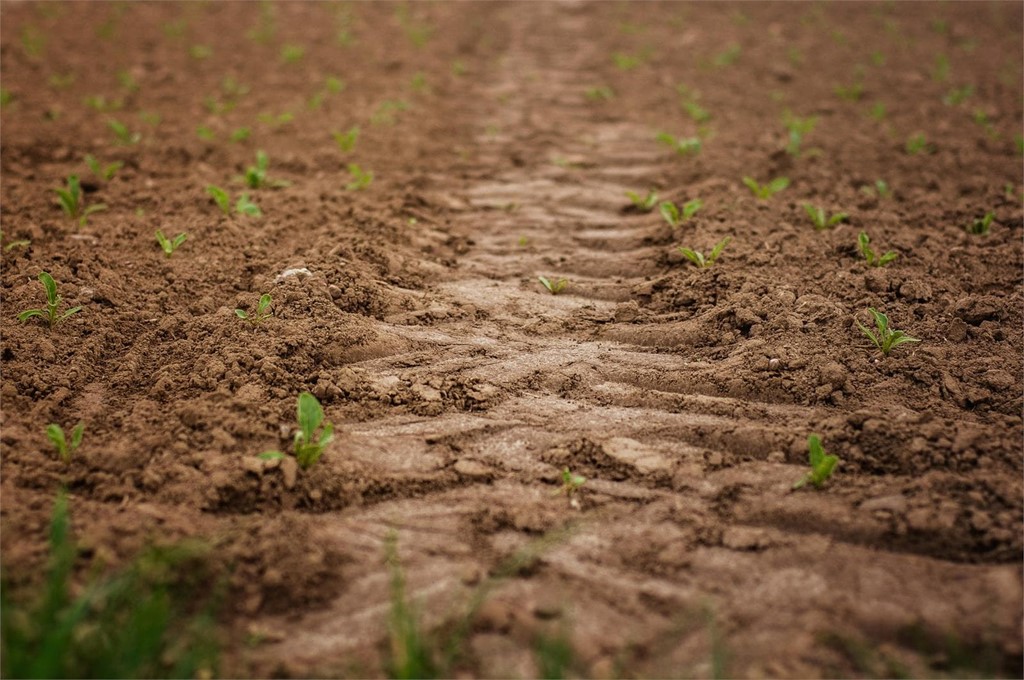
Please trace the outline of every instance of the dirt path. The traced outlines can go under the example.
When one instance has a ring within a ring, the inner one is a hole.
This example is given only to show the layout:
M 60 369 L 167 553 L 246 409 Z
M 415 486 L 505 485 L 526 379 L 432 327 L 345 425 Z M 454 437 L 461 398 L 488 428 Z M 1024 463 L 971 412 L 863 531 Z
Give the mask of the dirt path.
M 391 538 L 426 629 L 452 630 L 478 597 L 455 672 L 482 677 L 537 676 L 538 648 L 568 641 L 570 672 L 583 676 L 777 677 L 1019 674 L 1021 661 L 1021 236 L 1020 167 L 1010 140 L 1021 117 L 1020 81 L 1006 85 L 994 63 L 1020 43 L 1020 7 L 944 4 L 948 32 L 924 26 L 912 7 L 795 6 L 574 3 L 390 5 L 276 5 L 280 32 L 309 46 L 301 78 L 237 35 L 219 70 L 196 67 L 181 45 L 145 37 L 189 18 L 188 41 L 216 43 L 219 27 L 251 25 L 256 5 L 163 4 L 128 10 L 135 32 L 124 50 L 154 55 L 139 61 L 141 103 L 175 110 L 139 148 L 101 147 L 101 125 L 55 93 L 70 148 L 55 147 L 42 111 L 53 105 L 30 85 L 66 63 L 12 56 L 15 28 L 5 28 L 5 78 L 19 98 L 4 114 L 4 236 L 31 236 L 31 250 L 4 253 L 3 536 L 5 565 L 18 582 L 31 583 L 45 553 L 45 527 L 57 484 L 68 485 L 85 556 L 119 564 L 146 541 L 198 537 L 213 545 L 209 562 L 231 586 L 223 614 L 226 673 L 233 676 L 380 674 L 393 602 L 385 554 Z M 96 148 L 127 160 L 122 176 L 89 192 L 112 208 L 70 236 L 43 196 Z M 339 429 L 328 455 L 308 472 L 255 454 L 288 443 L 296 393 L 309 389 Z M 252 192 L 267 214 L 262 223 L 217 215 L 202 189 L 244 167 L 262 147 L 290 188 Z M 69 303 L 88 306 L 63 336 L 12 322 L 13 312 L 38 301 L 37 271 L 53 270 Z M 363 36 L 338 104 L 308 105 L 308 81 L 320 83 L 339 58 L 326 17 Z M 920 74 L 946 51 L 1002 137 L 972 125 L 969 112 L 941 102 L 950 86 Z M 623 193 L 652 187 L 667 201 L 705 200 L 698 217 L 673 231 L 657 215 L 627 210 Z M 881 359 L 856 331 L 871 305 L 923 340 Z M 203 114 L 200 103 L 169 105 L 181 92 L 221 92 L 224 72 L 256 87 L 233 111 Z M 40 422 L 89 422 L 82 453 L 66 466 L 48 456 Z M 790 491 L 805 470 L 811 432 L 843 460 L 824 490 Z M 821 119 L 807 154 L 790 158 L 779 118 L 789 109 Z M 299 122 L 255 127 L 258 148 L 221 142 L 237 126 L 282 107 L 295 98 Z M 166 260 L 153 249 L 151 215 L 189 231 L 192 248 Z M 256 329 L 236 323 L 232 310 L 271 290 L 276 318 Z M 853 245 L 862 229 L 901 257 L 889 268 L 866 267 Z M 851 212 L 850 222 L 818 233 L 806 222 L 804 201 Z M 770 201 L 756 201 L 739 179 L 791 176 L 794 186 Z M 712 269 L 690 267 L 674 246 L 708 249 L 727 235 L 733 240 Z M 655 139 L 661 130 L 706 136 L 699 155 L 680 157 Z M 326 131 L 364 126 L 357 151 L 347 156 L 325 148 Z M 904 152 L 904 136 L 922 128 L 939 147 L 923 161 Z M 342 191 L 353 158 L 378 175 L 367 191 Z M 708 130 L 680 113 L 680 92 L 714 112 Z M 558 491 L 564 468 L 587 478 L 574 508 Z M 992 208 L 996 225 L 984 239 L 963 233 L 963 224 Z M 868 93 L 853 105 L 832 90 L 859 72 Z M 98 19 L 73 6 L 54 33 Z M 402 41 L 417 25 L 434 27 L 426 49 Z M 395 122 L 371 123 L 383 102 L 402 102 Z M 44 20 L 22 8 L 4 15 L 9 27 Z M 874 100 L 890 107 L 882 124 L 864 113 Z M 560 295 L 548 294 L 537 277 L 568 281 Z M 194 138 L 197 119 L 220 136 L 216 142 Z M 887 68 L 863 66 L 871 50 L 887 55 Z M 628 69 L 609 58 L 625 54 L 642 60 Z M 732 45 L 743 46 L 738 67 L 725 59 Z M 589 89 L 608 85 L 615 95 L 604 102 Z M 879 196 L 879 176 L 895 189 Z

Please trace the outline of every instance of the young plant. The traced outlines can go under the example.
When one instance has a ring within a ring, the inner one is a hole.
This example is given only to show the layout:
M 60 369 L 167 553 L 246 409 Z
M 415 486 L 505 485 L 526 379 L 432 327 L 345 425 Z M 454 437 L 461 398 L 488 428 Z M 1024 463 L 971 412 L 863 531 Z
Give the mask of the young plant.
M 573 474 L 567 466 L 561 473 L 562 482 L 562 486 L 555 490 L 554 495 L 564 494 L 571 501 L 575 500 L 575 496 L 579 489 L 586 483 L 587 478 Z
M 180 233 L 172 240 L 168 239 L 161 230 L 156 230 L 155 235 L 157 240 L 166 257 L 170 258 L 173 253 L 181 244 L 185 242 L 188 237 L 187 233 Z
M 607 101 L 614 98 L 614 92 L 609 86 L 594 86 L 586 89 L 584 94 L 587 100 L 592 101 Z
M 661 132 L 656 137 L 657 141 L 661 142 L 679 154 L 685 156 L 696 155 L 702 150 L 702 140 L 698 137 L 692 137 L 688 138 L 680 137 L 675 137 L 669 133 Z
M 809 483 L 817 489 L 822 487 L 831 475 L 839 460 L 837 456 L 826 453 L 821 443 L 820 437 L 811 434 L 808 439 L 809 459 L 811 470 L 802 478 L 793 485 L 794 490 L 801 488 Z
M 262 216 L 262 212 L 258 206 L 249 199 L 249 195 L 243 192 L 237 200 L 235 206 L 235 210 L 237 213 L 252 217 L 258 218 Z
M 988 212 L 983 217 L 972 220 L 971 223 L 967 225 L 966 230 L 968 233 L 976 235 L 987 235 L 990 231 L 990 226 L 994 218 L 994 213 Z
M 818 120 L 817 116 L 812 116 L 805 118 L 800 118 L 793 116 L 787 111 L 783 117 L 783 122 L 788 132 L 789 141 L 786 147 L 786 152 L 793 156 L 799 156 L 804 137 L 814 129 Z
M 256 154 L 257 161 L 255 166 L 248 167 L 243 178 L 245 185 L 251 188 L 257 189 L 269 186 L 276 188 L 289 186 L 290 182 L 279 180 L 271 180 L 267 178 L 267 172 L 269 165 L 269 157 L 264 151 L 258 150 Z
M 295 434 L 293 442 L 293 451 L 300 467 L 305 470 L 315 464 L 320 458 L 333 437 L 333 424 L 324 424 L 319 434 L 317 432 L 324 420 L 324 415 L 322 407 L 314 395 L 308 392 L 304 392 L 299 395 L 297 402 L 297 419 L 300 430 Z M 280 458 L 284 455 L 278 451 L 268 451 L 260 456 L 265 459 Z
M 642 196 L 636 192 L 626 191 L 626 194 L 635 209 L 642 212 L 650 212 L 657 203 L 658 195 L 656 191 L 652 189 L 647 192 L 646 196 Z
M 828 216 L 824 209 L 807 203 L 803 206 L 812 221 L 816 230 L 826 230 L 848 219 L 849 215 L 841 212 Z
M 139 142 L 141 138 L 141 134 L 137 132 L 132 133 L 126 125 L 114 119 L 108 119 L 107 124 L 113 132 L 120 143 L 127 145 Z
M 97 204 L 85 207 L 83 201 L 83 194 L 78 176 L 70 175 L 67 181 L 67 189 L 55 189 L 60 206 L 68 217 L 78 220 L 80 226 L 84 226 L 89 215 L 106 209 L 106 204 Z
M 332 132 L 332 136 L 338 147 L 342 153 L 349 153 L 354 149 L 360 132 L 359 126 L 354 126 L 345 132 L 336 131 Z
M 251 135 L 251 129 L 247 127 L 240 127 L 233 131 L 230 136 L 230 141 L 234 143 L 239 143 L 247 140 Z
M 932 154 L 935 150 L 935 146 L 929 143 L 924 133 L 918 133 L 908 138 L 905 144 L 905 151 L 910 155 L 916 155 L 924 153 Z
M 834 88 L 836 95 L 847 101 L 859 101 L 863 95 L 863 82 L 858 79 L 849 85 L 841 85 Z
M 868 329 L 855 319 L 856 324 L 868 339 L 886 356 L 897 346 L 906 343 L 921 341 L 908 335 L 903 331 L 890 329 L 888 317 L 872 307 L 867 310 L 874 318 L 877 329 L 877 334 Z
M 890 250 L 880 255 L 876 254 L 870 246 L 870 240 L 866 232 L 861 232 L 858 236 L 858 248 L 869 266 L 878 267 L 882 267 L 898 258 L 898 253 Z
M 25 310 L 17 315 L 18 320 L 23 322 L 30 318 L 38 316 L 46 319 L 50 328 L 55 327 L 77 312 L 81 311 L 82 307 L 77 306 L 67 310 L 62 314 L 58 314 L 58 308 L 62 299 L 57 292 L 57 284 L 49 273 L 44 271 L 39 274 L 38 278 L 44 286 L 47 298 L 47 304 L 46 309 L 33 309 Z
M 263 294 L 259 299 L 255 313 L 251 315 L 242 309 L 234 309 L 235 313 L 238 318 L 249 322 L 254 325 L 256 325 L 271 317 L 273 313 L 270 309 L 272 302 L 271 294 Z
M 84 158 L 85 163 L 93 174 L 105 181 L 110 181 L 121 167 L 123 167 L 123 162 L 117 161 L 101 166 L 98 160 L 92 154 L 87 154 Z
M 27 239 L 14 239 L 16 240 L 11 240 L 4 244 L 2 248 L 3 252 L 8 252 L 15 248 L 23 247 L 27 247 L 31 245 L 31 241 Z M 0 233 L 0 241 L 3 241 L 3 235 L 1 230 Z
M 765 200 L 769 199 L 777 193 L 787 188 L 790 184 L 790 180 L 786 177 L 775 178 L 765 185 L 761 185 L 751 177 L 744 177 L 742 181 L 752 192 L 758 199 Z
M 351 191 L 364 189 L 370 185 L 374 179 L 374 175 L 372 171 L 363 170 L 358 164 L 350 163 L 347 167 L 348 171 L 352 177 L 352 181 L 347 184 L 346 188 Z
M 693 199 L 683 204 L 681 211 L 673 202 L 667 201 L 662 202 L 659 207 L 659 211 L 661 215 L 670 226 L 674 229 L 691 218 L 699 211 L 703 204 L 700 199 Z
M 540 275 L 538 279 L 542 284 L 551 294 L 556 295 L 563 291 L 568 284 L 568 280 L 563 278 L 552 280 Z
M 65 433 L 62 427 L 58 424 L 49 424 L 46 429 L 46 434 L 56 449 L 59 457 L 65 463 L 69 463 L 73 453 L 80 445 L 83 436 L 84 428 L 84 424 L 80 422 L 71 430 L 70 441 L 66 439 Z
M 679 252 L 697 266 L 702 269 L 711 267 L 731 240 L 731 237 L 726 237 L 715 245 L 711 251 L 707 256 L 700 252 L 695 251 L 689 248 L 683 247 L 678 248 Z
M 225 190 L 213 185 L 208 185 L 206 188 L 207 193 L 210 195 L 221 210 L 226 215 L 230 215 L 231 209 L 231 203 L 229 195 Z

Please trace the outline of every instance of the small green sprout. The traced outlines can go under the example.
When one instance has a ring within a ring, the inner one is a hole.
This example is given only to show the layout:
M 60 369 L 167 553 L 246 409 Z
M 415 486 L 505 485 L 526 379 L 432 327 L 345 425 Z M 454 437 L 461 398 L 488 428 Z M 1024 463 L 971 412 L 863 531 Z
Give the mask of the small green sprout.
M 248 140 L 251 135 L 251 129 L 248 127 L 240 127 L 233 131 L 230 136 L 230 141 L 234 143 L 239 143 Z
M 855 319 L 857 325 L 865 336 L 869 338 L 885 357 L 898 345 L 911 342 L 919 342 L 921 341 L 908 335 L 903 331 L 890 329 L 888 316 L 870 307 L 868 311 L 873 316 L 878 331 L 877 335 Z
M 3 252 L 8 252 L 15 248 L 23 247 L 27 247 L 31 245 L 31 241 L 27 239 L 17 239 L 12 241 L 8 241 L 3 247 Z M 0 241 L 3 237 L 2 231 L 0 231 Z
M 206 188 L 206 192 L 210 195 L 221 210 L 226 215 L 230 215 L 231 209 L 231 203 L 229 195 L 225 190 L 213 185 L 208 185 Z
M 214 141 L 216 136 L 213 130 L 209 126 L 201 125 L 196 128 L 196 134 L 199 139 L 209 142 Z
M 669 133 L 661 132 L 656 137 L 657 141 L 667 146 L 682 156 L 696 155 L 702 150 L 702 140 L 698 137 L 691 137 L 687 138 L 681 137 L 675 137 Z
M 108 119 L 107 123 L 109 127 L 113 132 L 120 143 L 127 145 L 134 144 L 140 141 L 142 135 L 137 132 L 132 133 L 126 125 L 114 119 Z
M 259 149 L 256 153 L 257 162 L 255 166 L 248 167 L 243 178 L 245 184 L 250 188 L 257 189 L 269 186 L 276 188 L 289 186 L 290 182 L 279 180 L 269 180 L 267 177 L 267 172 L 269 165 L 269 156 L 263 151 Z
M 67 189 L 54 189 L 58 196 L 58 201 L 62 209 L 69 218 L 78 220 L 80 226 L 85 225 L 89 215 L 106 209 L 106 204 L 97 204 L 85 207 L 80 182 L 77 175 L 70 175 L 67 181 Z
M 345 132 L 336 131 L 332 132 L 332 136 L 338 147 L 342 153 L 349 153 L 354 149 L 358 139 L 360 131 L 359 126 L 354 126 Z
M 943 103 L 949 106 L 956 106 L 961 104 L 967 100 L 973 93 L 973 86 L 969 85 L 965 85 L 959 88 L 954 88 L 943 97 Z
M 802 478 L 793 485 L 794 490 L 801 488 L 809 483 L 816 488 L 821 488 L 830 477 L 839 460 L 837 456 L 828 454 L 824 450 L 819 435 L 810 435 L 808 439 L 809 459 L 811 470 Z
M 223 79 L 221 88 L 227 98 L 237 99 L 249 93 L 250 91 L 250 87 L 240 82 L 230 75 Z
M 188 237 L 187 233 L 183 232 L 179 234 L 172 240 L 168 239 L 160 229 L 155 232 L 155 237 L 164 253 L 167 258 L 170 258 L 173 253 L 180 245 L 186 241 Z
M 75 81 L 75 74 L 70 72 L 66 74 L 53 74 L 48 79 L 48 84 L 55 89 L 65 89 L 71 86 Z
M 208 46 L 200 44 L 191 46 L 188 51 L 191 58 L 198 60 L 205 60 L 212 56 L 213 50 Z
M 850 215 L 842 212 L 833 214 L 832 216 L 828 216 L 824 209 L 806 202 L 803 207 L 812 221 L 816 230 L 826 230 L 848 219 Z
M 950 61 L 947 55 L 941 54 L 936 57 L 935 67 L 932 73 L 932 78 L 937 82 L 944 82 L 949 79 L 950 69 Z
M 887 114 L 887 110 L 885 104 L 877 101 L 871 108 L 868 113 L 869 117 L 876 121 L 880 121 L 884 120 Z
M 988 212 L 983 217 L 972 220 L 970 224 L 967 225 L 966 230 L 968 233 L 976 235 L 987 235 L 990 231 L 990 226 L 994 219 L 994 213 Z
M 769 199 L 777 193 L 787 188 L 790 184 L 790 180 L 786 177 L 775 178 L 765 185 L 761 185 L 751 177 L 744 177 L 742 181 L 752 192 L 758 199 L 765 200 Z
M 542 284 L 552 295 L 556 295 L 563 291 L 568 286 L 568 280 L 563 278 L 555 280 L 548 279 L 547 277 L 539 276 L 538 279 Z
M 659 212 L 666 222 L 674 229 L 694 216 L 704 204 L 700 199 L 693 199 L 683 204 L 681 211 L 673 202 L 667 201 L 662 202 L 659 206 Z
M 858 248 L 869 266 L 878 267 L 882 267 L 898 258 L 899 254 L 894 251 L 887 251 L 883 254 L 879 255 L 875 253 L 869 244 L 870 240 L 866 232 L 860 232 L 858 236 Z
M 299 45 L 291 44 L 284 46 L 281 51 L 281 58 L 284 63 L 290 64 L 294 64 L 300 61 L 305 54 L 305 48 Z
M 15 97 L 13 93 L 6 88 L 0 87 L 0 108 L 6 108 L 15 101 Z
M 84 102 L 88 107 L 101 112 L 112 111 L 121 109 L 124 105 L 123 99 L 117 99 L 109 101 L 102 95 L 97 95 L 84 98 Z
M 840 85 L 835 87 L 834 90 L 835 94 L 842 99 L 848 101 L 859 101 L 863 95 L 863 85 L 862 81 L 858 79 L 849 85 Z
M 712 63 L 717 67 L 724 67 L 734 64 L 740 57 L 742 50 L 739 44 L 733 43 L 725 50 L 714 57 Z
M 61 460 L 65 463 L 70 463 L 73 452 L 80 446 L 84 431 L 84 424 L 80 421 L 71 431 L 70 441 L 67 440 L 63 428 L 58 424 L 51 424 L 46 427 L 46 435 L 54 445 Z
M 272 303 L 272 299 L 270 294 L 263 294 L 259 299 L 255 313 L 251 315 L 242 309 L 235 309 L 234 311 L 238 318 L 249 322 L 255 326 L 273 315 L 273 312 L 269 310 Z
M 67 310 L 59 316 L 57 310 L 62 299 L 57 292 L 57 284 L 49 273 L 44 271 L 37 276 L 44 286 L 47 298 L 47 306 L 45 310 L 39 309 L 24 310 L 16 316 L 21 323 L 30 318 L 38 316 L 47 319 L 49 328 L 55 327 L 77 312 L 81 311 L 82 307 L 77 306 Z
M 123 167 L 123 162 L 117 161 L 101 166 L 98 160 L 92 154 L 88 154 L 83 158 L 86 164 L 94 175 L 105 181 L 110 181 L 119 169 Z
M 684 247 L 677 248 L 681 254 L 688 259 L 698 267 L 703 269 L 711 267 L 731 240 L 731 237 L 726 237 L 715 245 L 707 257 L 703 253 Z
M 562 482 L 562 486 L 555 490 L 554 495 L 564 494 L 568 498 L 572 500 L 581 487 L 586 483 L 587 479 L 582 476 L 574 474 L 566 466 L 561 473 Z
M 606 101 L 614 98 L 614 92 L 609 86 L 594 86 L 586 89 L 584 93 L 587 100 L 592 101 Z
M 237 213 L 252 217 L 258 218 L 262 216 L 262 212 L 258 206 L 249 199 L 249 195 L 243 192 L 237 200 L 235 206 L 235 210 Z
M 638 193 L 631 191 L 626 191 L 626 194 L 635 209 L 642 212 L 650 212 L 657 203 L 658 195 L 656 191 L 652 189 L 647 192 L 646 196 L 642 196 Z
M 129 70 L 121 70 L 116 75 L 118 81 L 121 86 L 130 93 L 133 93 L 139 90 L 139 83 Z
M 692 120 L 699 124 L 707 123 L 711 118 L 711 114 L 698 103 L 699 94 L 695 91 L 690 89 L 684 84 L 677 85 L 677 92 L 681 99 L 681 105 Z
M 162 119 L 161 115 L 158 113 L 150 111 L 140 111 L 138 114 L 139 119 L 143 122 L 149 125 L 154 126 L 158 125 Z
M 612 57 L 615 66 L 621 70 L 626 71 L 631 70 L 641 65 L 644 60 L 642 56 L 629 54 L 622 52 L 615 52 Z
M 799 118 L 794 116 L 787 111 L 783 117 L 783 123 L 788 132 L 789 140 L 785 151 L 792 156 L 799 156 L 804 137 L 812 131 L 816 125 L 818 120 L 817 116 L 812 116 L 805 118 Z
M 917 133 L 908 138 L 905 144 L 905 152 L 911 155 L 917 155 L 923 153 L 933 153 L 935 150 L 935 146 L 929 143 L 924 133 Z
M 316 437 L 316 432 L 323 422 L 324 418 L 323 410 L 319 402 L 314 395 L 308 392 L 304 392 L 299 395 L 297 402 L 297 419 L 300 429 L 294 436 L 293 450 L 299 466 L 303 469 L 307 469 L 316 463 L 324 453 L 327 446 L 333 438 L 333 424 L 323 424 L 320 434 Z M 263 459 L 283 458 L 283 454 L 278 451 L 267 451 L 259 456 Z
M 347 168 L 353 180 L 346 185 L 346 189 L 351 191 L 364 189 L 370 185 L 374 178 L 374 172 L 363 170 L 358 164 L 350 163 Z
M 371 115 L 371 124 L 376 125 L 391 125 L 395 123 L 397 113 L 408 110 L 410 106 L 405 100 L 386 100 L 381 102 Z
M 295 119 L 295 114 L 289 111 L 277 115 L 266 112 L 260 113 L 257 117 L 260 122 L 276 128 L 291 122 Z

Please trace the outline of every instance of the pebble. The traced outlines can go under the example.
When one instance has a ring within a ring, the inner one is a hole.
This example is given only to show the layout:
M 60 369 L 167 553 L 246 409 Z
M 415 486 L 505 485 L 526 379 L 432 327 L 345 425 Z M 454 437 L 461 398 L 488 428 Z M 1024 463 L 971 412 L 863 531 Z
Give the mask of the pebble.
M 285 270 L 275 277 L 275 283 L 279 283 L 290 277 L 297 276 L 312 276 L 312 272 L 308 269 L 304 267 L 299 268 L 290 268 Z
M 284 457 L 286 458 L 280 459 L 284 485 L 285 489 L 291 490 L 295 485 L 297 481 L 298 467 L 297 462 L 294 458 L 288 457 Z

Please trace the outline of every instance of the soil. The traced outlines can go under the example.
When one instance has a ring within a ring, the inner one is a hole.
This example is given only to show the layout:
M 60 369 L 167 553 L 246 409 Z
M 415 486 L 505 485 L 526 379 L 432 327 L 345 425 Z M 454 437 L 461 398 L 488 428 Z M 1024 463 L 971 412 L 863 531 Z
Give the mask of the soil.
M 2 9 L 2 241 L 31 240 L 2 252 L 2 552 L 11 588 L 39 583 L 46 560 L 48 523 L 59 486 L 68 487 L 83 580 L 94 564 L 123 565 L 148 543 L 200 538 L 229 587 L 220 616 L 224 676 L 382 675 L 390 594 L 384 547 L 393 533 L 410 594 L 428 628 L 451 624 L 486 585 L 454 673 L 466 676 L 536 676 L 538 639 L 566 635 L 576 675 L 787 677 L 1022 673 L 1022 165 L 1022 5 L 1015 3 L 662 4 L 658 3 L 4 3 Z M 297 394 L 316 394 L 338 434 L 319 464 L 307 470 L 257 454 L 290 446 Z M 223 216 L 204 190 L 211 183 L 241 194 L 237 180 L 261 148 L 270 156 L 269 176 L 290 186 L 248 190 L 264 217 Z M 662 200 L 703 199 L 703 209 L 677 229 L 631 206 L 624 193 L 655 189 Z M 857 329 L 871 306 L 919 341 L 882 356 Z M 54 329 L 15 314 L 45 304 L 38 272 L 51 272 L 67 305 L 83 309 Z M 807 437 L 814 432 L 842 462 L 823 489 L 790 490 L 807 470 Z M 107 204 L 81 227 L 61 214 L 52 189 L 81 174 L 87 204 Z M 85 422 L 85 437 L 68 465 L 58 460 L 43 428 Z M 798 156 L 788 154 L 783 112 L 818 117 Z M 868 267 L 856 249 L 858 232 L 900 257 L 885 268 Z M 697 269 L 675 247 L 707 251 L 726 235 L 732 239 L 713 268 Z M 809 202 L 850 217 L 829 230 L 814 230 L 802 206 Z M 789 177 L 790 188 L 758 201 L 740 180 Z M 704 135 L 699 154 L 678 155 L 655 137 Z M 268 292 L 274 316 L 258 326 L 236 318 Z M 558 491 L 564 467 L 587 478 L 572 506 Z M 108 182 L 87 171 L 84 155 L 125 164 Z M 157 228 L 189 239 L 168 258 L 153 239 Z M 118 144 L 106 120 L 114 117 L 142 136 L 136 144 Z M 368 188 L 349 191 L 349 162 L 375 173 Z M 354 150 L 342 152 L 330 133 L 361 128 Z M 711 114 L 699 125 L 679 105 L 688 96 Z M 964 227 L 991 211 L 991 233 L 970 235 Z M 568 279 L 564 292 L 549 295 L 537 276 Z M 920 132 L 931 146 L 917 155 L 904 146 Z M 508 563 L 525 550 L 531 557 L 509 576 Z M 102 95 L 108 111 L 82 103 Z

